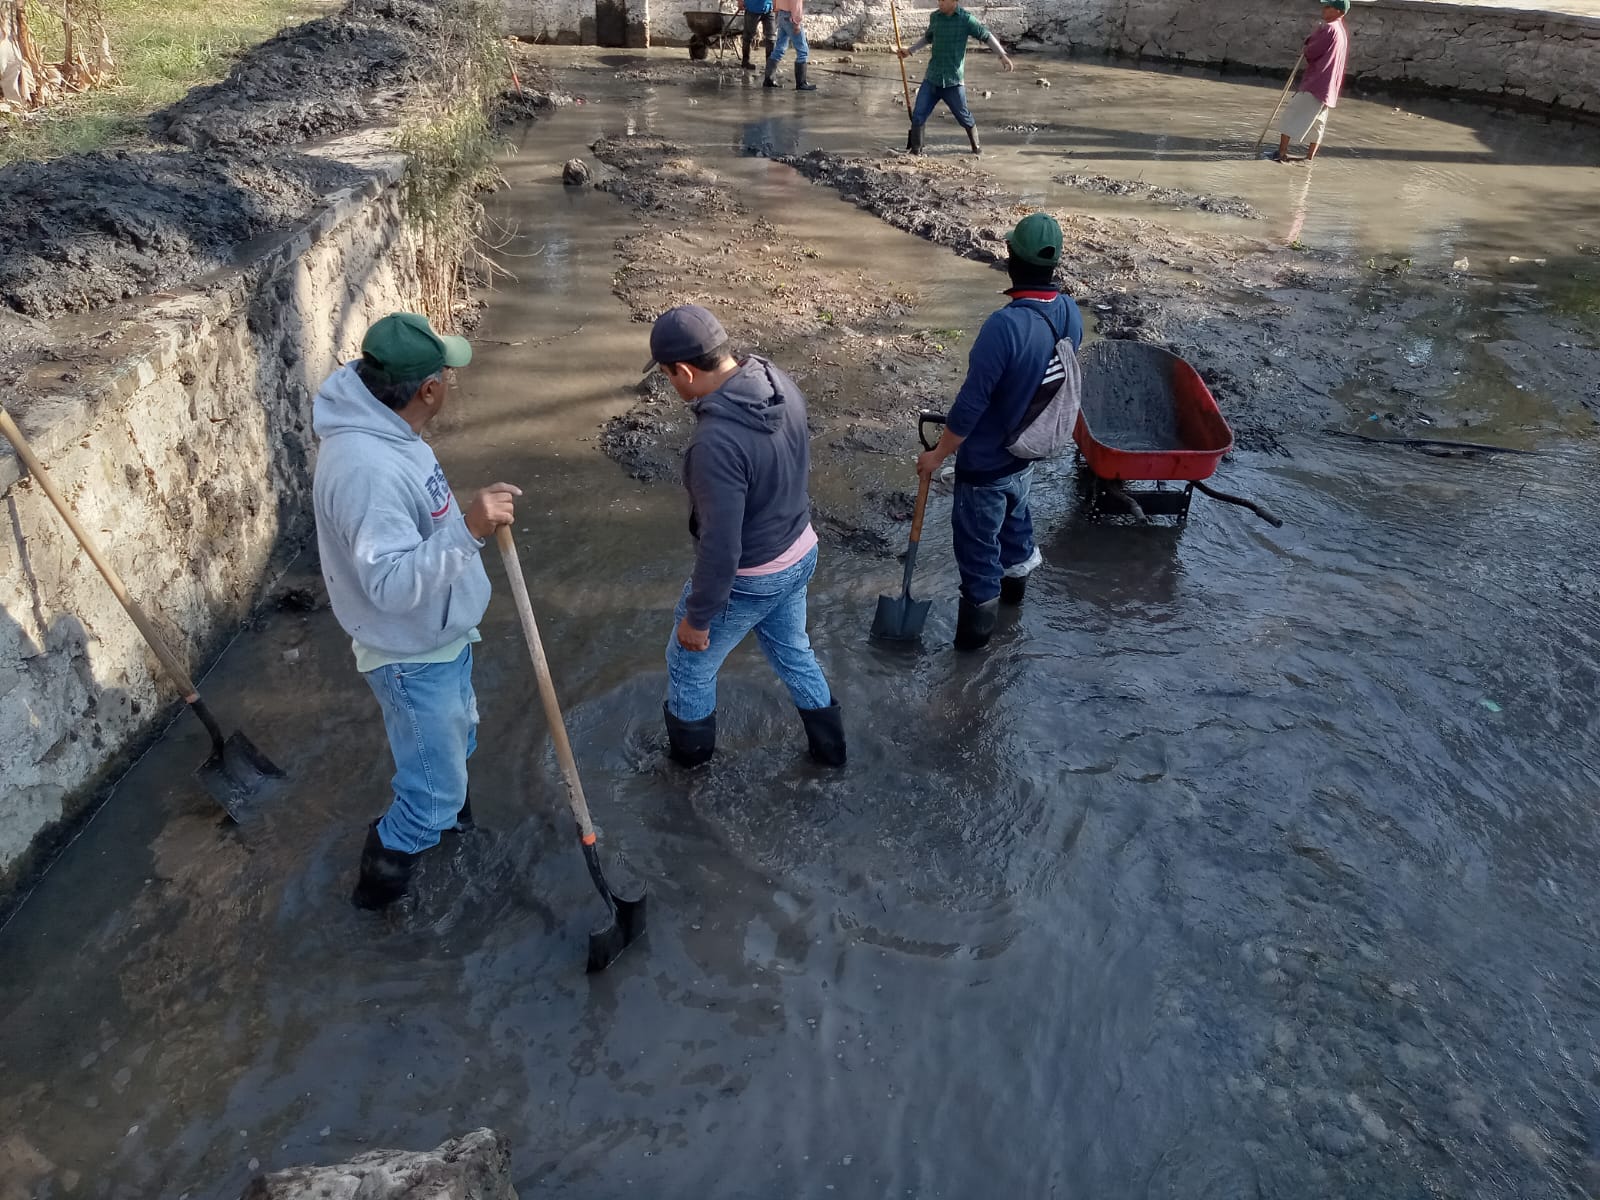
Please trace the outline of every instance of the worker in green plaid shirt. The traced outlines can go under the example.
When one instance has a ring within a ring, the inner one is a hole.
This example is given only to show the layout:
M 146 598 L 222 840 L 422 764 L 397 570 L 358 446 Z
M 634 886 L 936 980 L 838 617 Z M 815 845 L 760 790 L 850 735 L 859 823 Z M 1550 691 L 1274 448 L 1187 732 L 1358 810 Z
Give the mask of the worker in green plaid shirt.
M 955 0 L 938 0 L 938 11 L 931 14 L 926 36 L 914 45 L 899 51 L 900 58 L 905 58 L 931 44 L 932 52 L 911 116 L 912 134 L 909 144 L 915 153 L 921 153 L 921 130 L 938 102 L 943 101 L 960 125 L 966 130 L 973 154 L 981 153 L 974 121 L 966 102 L 964 83 L 964 61 L 969 37 L 987 42 L 1000 59 L 1004 71 L 1014 71 L 1014 64 L 1004 51 L 999 41 L 982 23 Z

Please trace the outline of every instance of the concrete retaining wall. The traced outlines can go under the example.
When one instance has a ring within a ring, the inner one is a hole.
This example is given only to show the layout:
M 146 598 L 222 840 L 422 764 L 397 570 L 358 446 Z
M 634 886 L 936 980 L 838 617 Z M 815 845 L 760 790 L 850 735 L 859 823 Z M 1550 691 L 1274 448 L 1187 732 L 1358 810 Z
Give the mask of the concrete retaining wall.
M 1545 107 L 1600 119 L 1600 17 L 1436 0 L 1357 0 L 1349 18 L 1353 40 L 1349 79 L 1356 84 L 1463 93 L 1496 102 Z M 1287 71 L 1315 22 L 1317 9 L 1276 0 L 1232 0 L 1225 4 L 1201 5 L 1189 0 L 1038 0 L 1022 6 L 970 6 L 1003 40 L 1091 54 L 1185 62 L 1236 69 Z M 808 0 L 807 29 L 813 43 L 836 46 L 887 45 L 892 39 L 888 0 Z M 596 0 L 507 0 L 508 32 L 535 40 L 594 43 Z M 680 4 L 627 0 L 630 20 L 644 35 L 626 44 L 685 44 L 689 36 Z M 925 26 L 931 7 L 899 9 L 903 34 L 914 40 Z
M 415 306 L 419 292 L 416 251 L 401 222 L 397 186 L 402 164 L 391 156 L 365 162 L 375 172 L 368 186 L 337 194 L 307 225 L 210 287 L 63 322 L 47 332 L 56 349 L 29 381 L 44 399 L 12 413 L 83 523 L 195 675 L 253 607 L 278 555 L 310 529 L 310 398 L 328 370 L 355 353 L 367 323 L 386 312 Z M 0 536 L 0 898 L 49 844 L 52 829 L 65 828 L 154 727 L 173 712 L 176 695 L 111 593 L 45 498 L 0 448 L 0 489 L 7 510 Z

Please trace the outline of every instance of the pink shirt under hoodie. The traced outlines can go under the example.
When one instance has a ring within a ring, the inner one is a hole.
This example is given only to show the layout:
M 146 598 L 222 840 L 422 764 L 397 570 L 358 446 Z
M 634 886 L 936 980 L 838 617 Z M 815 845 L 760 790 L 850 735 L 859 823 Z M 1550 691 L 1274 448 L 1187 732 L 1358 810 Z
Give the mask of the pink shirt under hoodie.
M 1348 55 L 1349 35 L 1343 19 L 1330 23 L 1323 23 L 1307 38 L 1304 49 L 1308 69 L 1297 90 L 1314 95 L 1321 103 L 1330 108 L 1336 107 L 1344 78 Z

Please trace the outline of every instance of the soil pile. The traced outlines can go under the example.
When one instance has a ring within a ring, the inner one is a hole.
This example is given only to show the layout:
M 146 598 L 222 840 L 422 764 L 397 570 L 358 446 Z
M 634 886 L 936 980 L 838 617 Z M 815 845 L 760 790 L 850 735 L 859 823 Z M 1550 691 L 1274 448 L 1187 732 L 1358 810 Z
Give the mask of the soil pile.
M 948 247 L 968 258 L 987 263 L 1003 262 L 1006 252 L 1003 235 L 1023 209 L 1003 206 L 999 191 L 986 174 L 967 162 L 926 158 L 882 161 L 844 157 L 819 149 L 806 154 L 779 156 L 776 160 L 790 165 L 813 182 L 823 184 L 896 227 Z M 976 222 L 969 219 L 978 212 L 988 215 L 988 221 Z
M 85 311 L 131 297 L 178 286 L 229 263 L 237 244 L 278 230 L 305 216 L 324 194 L 363 179 L 359 170 L 331 160 L 288 154 L 273 155 L 115 152 L 73 157 L 45 163 L 19 163 L 0 170 L 0 187 L 10 202 L 0 210 L 0 302 L 18 312 L 38 317 Z
M 440 44 L 445 5 L 426 0 L 352 0 L 338 13 L 287 30 L 249 51 L 222 82 L 194 90 L 177 103 L 149 118 L 151 136 L 189 148 L 282 146 L 345 131 L 392 111 L 402 96 L 401 86 L 424 77 L 431 69 L 430 51 Z
M 1053 182 L 1095 194 L 1125 197 L 1153 203 L 1168 207 L 1237 217 L 1250 220 L 1261 220 L 1261 212 L 1240 198 L 1193 193 L 1182 189 L 1159 186 L 1138 181 L 1117 179 L 1100 174 L 1069 173 L 1053 176 Z

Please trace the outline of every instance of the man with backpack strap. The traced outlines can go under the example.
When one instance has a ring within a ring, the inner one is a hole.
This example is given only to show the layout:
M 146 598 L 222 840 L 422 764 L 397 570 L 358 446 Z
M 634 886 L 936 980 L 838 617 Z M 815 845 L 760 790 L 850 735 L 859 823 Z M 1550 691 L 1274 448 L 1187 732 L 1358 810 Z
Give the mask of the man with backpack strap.
M 1055 277 L 1062 255 L 1062 229 L 1049 214 L 1035 213 L 1023 218 L 1007 236 L 1010 303 L 988 317 L 971 347 L 967 376 L 946 419 L 946 429 L 936 447 L 918 456 L 918 474 L 931 478 L 951 454 L 956 454 L 952 523 L 954 552 L 962 582 L 955 648 L 974 651 L 987 645 L 997 622 L 999 601 L 1021 604 L 1028 574 L 1043 561 L 1034 542 L 1029 506 L 1033 459 L 1065 448 L 1058 436 L 1049 447 L 1023 447 L 1035 421 L 1060 422 L 1069 436 L 1077 395 L 1076 361 L 1062 363 L 1057 344 L 1075 351 L 1083 339 L 1082 317 L 1073 301 L 1060 293 Z

